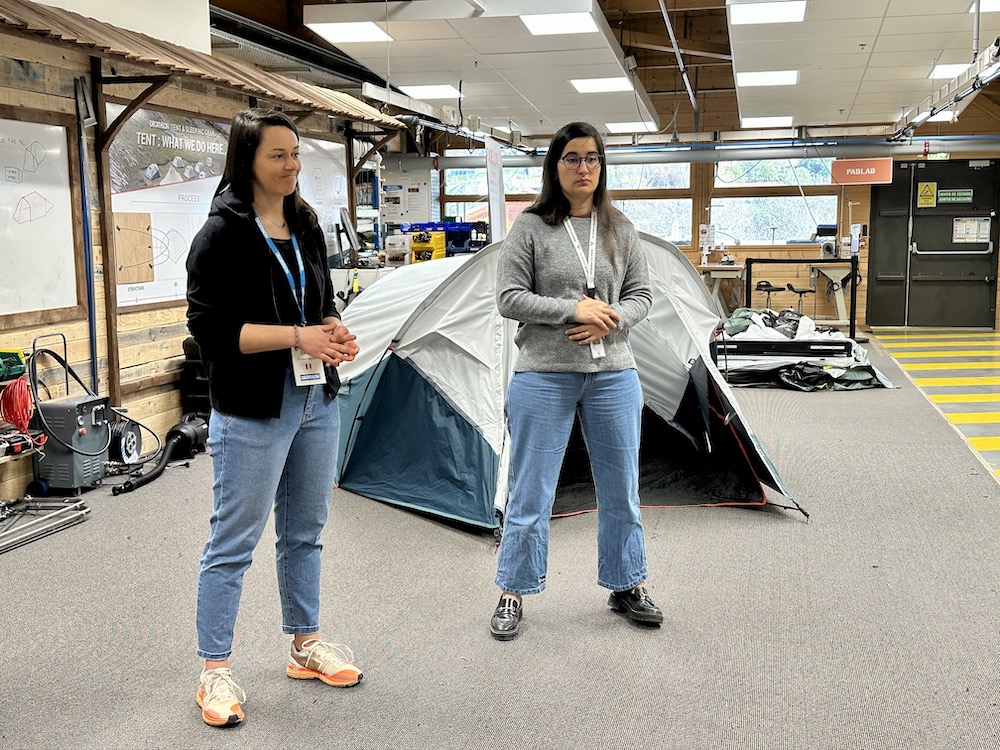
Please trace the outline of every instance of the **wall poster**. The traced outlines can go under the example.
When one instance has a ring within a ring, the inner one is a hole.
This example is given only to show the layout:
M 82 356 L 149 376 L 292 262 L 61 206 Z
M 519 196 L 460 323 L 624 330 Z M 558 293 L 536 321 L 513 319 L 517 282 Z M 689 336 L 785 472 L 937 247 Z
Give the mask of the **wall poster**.
M 212 199 L 224 169 L 229 125 L 182 115 L 138 109 L 121 129 L 109 148 L 118 302 L 119 307 L 185 299 L 186 290 L 186 261 L 192 240 L 206 220 Z M 108 116 L 111 121 L 125 108 L 120 105 L 108 103 Z
M 184 299 L 186 294 L 186 261 L 192 240 L 206 220 L 213 197 L 224 171 L 230 125 L 184 115 L 139 109 L 120 130 L 109 151 L 112 191 L 118 306 L 123 307 Z M 300 139 L 301 170 L 298 185 L 303 198 L 317 211 L 329 248 L 335 248 L 341 207 L 348 207 L 346 149 L 342 144 L 304 137 Z M 113 119 L 125 108 L 119 104 L 108 104 L 109 118 Z

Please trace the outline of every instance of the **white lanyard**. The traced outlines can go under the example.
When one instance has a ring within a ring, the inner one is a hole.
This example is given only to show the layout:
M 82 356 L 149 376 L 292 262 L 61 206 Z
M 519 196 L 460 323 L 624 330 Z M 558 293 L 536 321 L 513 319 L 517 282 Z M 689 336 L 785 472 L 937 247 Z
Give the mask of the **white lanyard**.
M 585 256 L 569 217 L 565 217 L 563 222 L 577 255 L 585 275 L 588 296 L 596 298 L 595 276 L 596 252 L 597 218 L 593 214 L 591 220 L 588 254 Z

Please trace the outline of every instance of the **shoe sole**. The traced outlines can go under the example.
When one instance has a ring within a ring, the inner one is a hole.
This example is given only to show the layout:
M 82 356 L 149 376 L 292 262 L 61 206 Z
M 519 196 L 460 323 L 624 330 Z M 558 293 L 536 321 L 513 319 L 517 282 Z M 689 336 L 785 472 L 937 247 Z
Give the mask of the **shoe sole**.
M 343 688 L 352 687 L 360 683 L 363 678 L 363 673 L 359 673 L 356 679 L 350 680 L 341 679 L 337 681 L 336 676 L 328 676 L 313 670 L 306 669 L 306 668 L 288 665 L 286 669 L 286 675 L 291 678 L 303 680 L 308 679 L 318 679 L 329 686 Z
M 233 726 L 242 722 L 244 717 L 237 714 L 231 714 L 225 719 L 215 719 L 207 714 L 203 708 L 201 695 L 196 695 L 196 701 L 199 707 L 202 708 L 202 718 L 205 724 L 215 727 L 222 727 Z
M 497 632 L 491 628 L 491 633 L 494 639 L 502 641 L 508 641 L 512 640 L 518 636 L 518 631 L 507 631 Z

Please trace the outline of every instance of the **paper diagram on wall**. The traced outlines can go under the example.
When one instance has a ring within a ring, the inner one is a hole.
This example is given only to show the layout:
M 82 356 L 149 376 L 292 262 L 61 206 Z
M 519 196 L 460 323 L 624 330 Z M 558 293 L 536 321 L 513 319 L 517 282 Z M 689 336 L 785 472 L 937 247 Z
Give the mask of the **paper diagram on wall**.
M 119 283 L 132 284 L 153 281 L 153 242 L 151 228 L 151 215 L 147 213 L 135 213 L 115 212 L 114 219 L 115 252 Z
M 119 305 L 124 306 L 183 299 L 186 292 L 186 260 L 192 240 L 207 218 L 212 199 L 225 165 L 228 125 L 140 108 L 120 130 L 109 151 L 115 230 L 117 296 Z M 115 117 L 124 109 L 118 105 L 109 105 L 109 117 Z
M 19 199 L 14 209 L 13 214 L 14 221 L 20 224 L 39 220 L 46 216 L 53 207 L 53 204 L 47 199 L 35 190 Z
M 0 274 L 0 315 L 73 307 L 78 304 L 76 251 L 73 219 L 74 211 L 70 183 L 67 130 L 62 126 L 16 120 L 0 119 L 0 165 L 4 177 L 0 181 L 0 246 L 3 257 L 3 270 Z

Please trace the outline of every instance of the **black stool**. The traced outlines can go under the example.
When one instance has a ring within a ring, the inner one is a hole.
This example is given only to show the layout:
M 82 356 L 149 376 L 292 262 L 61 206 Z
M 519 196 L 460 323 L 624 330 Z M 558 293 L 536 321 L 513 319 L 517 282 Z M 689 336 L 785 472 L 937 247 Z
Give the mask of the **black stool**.
M 797 312 L 801 315 L 802 311 L 803 299 L 805 295 L 815 293 L 815 290 L 811 288 L 801 289 L 796 289 L 791 283 L 787 283 L 787 289 L 799 295 L 798 300 Z
M 771 292 L 777 292 L 784 291 L 784 287 L 774 286 L 767 280 L 761 280 L 756 283 L 755 288 L 756 291 L 766 292 L 767 295 L 766 300 L 766 307 L 770 309 L 771 307 Z

